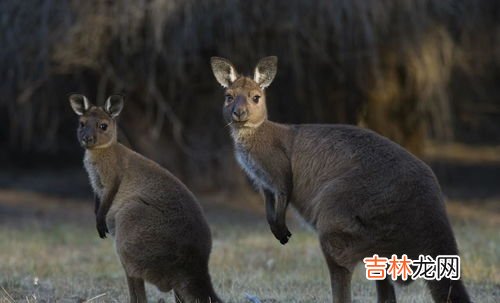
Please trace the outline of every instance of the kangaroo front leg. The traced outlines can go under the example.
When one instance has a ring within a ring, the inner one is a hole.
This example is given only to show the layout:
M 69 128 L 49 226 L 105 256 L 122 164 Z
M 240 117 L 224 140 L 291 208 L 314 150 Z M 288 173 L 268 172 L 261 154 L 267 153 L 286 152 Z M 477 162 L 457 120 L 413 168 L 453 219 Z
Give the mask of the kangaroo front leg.
M 287 199 L 285 195 L 276 195 L 266 189 L 262 189 L 264 195 L 266 206 L 266 217 L 269 224 L 272 232 L 281 244 L 286 244 L 291 236 L 291 234 L 286 225 L 286 211 L 288 203 Z
M 268 222 L 269 225 L 271 226 L 275 225 L 276 218 L 275 203 L 275 198 L 273 193 L 266 189 L 262 189 L 262 193 L 264 197 L 266 209 L 266 218 Z
M 94 194 L 94 212 L 97 217 L 97 213 L 100 205 L 100 201 L 99 198 L 97 194 Z
M 106 216 L 110 208 L 113 201 L 118 190 L 119 182 L 116 178 L 109 188 L 106 188 L 102 196 L 101 202 L 97 211 L 96 218 L 96 227 L 100 238 L 106 238 L 106 233 L 109 233 L 106 223 Z
M 286 213 L 288 205 L 288 196 L 281 194 L 276 194 L 276 223 L 277 233 L 279 236 L 278 241 L 279 239 L 281 244 L 286 244 L 291 236 L 292 235 L 288 228 L 286 224 Z

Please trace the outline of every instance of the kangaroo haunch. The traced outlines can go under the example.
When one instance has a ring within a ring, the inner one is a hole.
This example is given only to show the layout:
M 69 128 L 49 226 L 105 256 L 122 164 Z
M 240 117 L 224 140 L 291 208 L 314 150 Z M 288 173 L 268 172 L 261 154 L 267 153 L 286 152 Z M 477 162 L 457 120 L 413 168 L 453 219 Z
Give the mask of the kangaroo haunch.
M 70 102 L 73 109 L 79 116 L 78 140 L 85 149 L 84 164 L 89 176 L 96 198 L 95 212 L 99 237 L 104 238 L 108 232 L 113 236 L 117 253 L 126 274 L 129 289 L 130 303 L 147 303 L 144 281 L 154 284 L 163 292 L 174 290 L 177 302 L 221 302 L 213 289 L 209 273 L 208 264 L 211 247 L 211 234 L 201 208 L 193 194 L 187 189 L 183 183 L 161 166 L 117 142 L 117 124 L 116 119 L 123 107 L 123 97 L 116 95 L 109 97 L 103 107 L 93 106 L 84 95 L 70 95 Z
M 224 58 L 212 57 L 211 62 L 213 72 L 218 82 L 225 88 L 224 117 L 230 125 L 237 161 L 263 194 L 265 200 L 267 217 L 272 232 L 282 244 L 287 243 L 291 235 L 285 222 L 287 206 L 291 203 L 298 211 L 318 232 L 321 247 L 329 269 L 334 302 L 351 302 L 350 286 L 353 269 L 364 258 L 375 254 L 390 258 L 392 254 L 400 256 L 406 254 L 411 259 L 418 259 L 418 255 L 455 255 L 459 252 L 447 217 L 441 191 L 435 176 L 429 167 L 397 144 L 369 130 L 347 125 L 288 125 L 271 122 L 267 118 L 266 100 L 264 90 L 275 78 L 277 67 L 277 57 L 265 57 L 257 64 L 253 78 L 239 75 L 233 64 Z M 427 282 L 435 302 L 470 302 L 469 297 L 461 281 L 444 279 Z M 378 302 L 396 302 L 393 285 L 389 280 L 376 281 Z

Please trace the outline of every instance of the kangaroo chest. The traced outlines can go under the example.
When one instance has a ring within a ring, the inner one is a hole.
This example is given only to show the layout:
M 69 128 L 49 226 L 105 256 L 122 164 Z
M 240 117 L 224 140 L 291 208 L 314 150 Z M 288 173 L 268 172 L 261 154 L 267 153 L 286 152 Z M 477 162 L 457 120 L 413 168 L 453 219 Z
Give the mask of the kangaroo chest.
M 106 171 L 106 167 L 101 166 L 87 155 L 86 155 L 84 159 L 84 166 L 87 172 L 91 186 L 95 194 L 101 199 L 106 185 L 106 178 L 103 178 L 104 175 L 111 173 Z
M 104 186 L 102 184 L 101 179 L 97 170 L 95 166 L 87 161 L 85 161 L 84 164 L 86 170 L 88 175 L 91 186 L 95 194 L 97 194 L 100 198 L 102 195 L 103 190 Z
M 276 193 L 276 187 L 269 173 L 261 161 L 246 150 L 241 148 L 236 148 L 236 158 L 239 164 L 245 172 L 253 182 L 258 188 L 264 188 Z

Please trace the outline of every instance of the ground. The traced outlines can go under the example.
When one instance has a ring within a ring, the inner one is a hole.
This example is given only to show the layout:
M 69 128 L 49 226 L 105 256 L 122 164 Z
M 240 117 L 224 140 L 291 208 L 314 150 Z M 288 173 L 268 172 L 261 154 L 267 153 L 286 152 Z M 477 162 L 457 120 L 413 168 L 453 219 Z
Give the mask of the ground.
M 91 200 L 87 195 L 77 198 L 66 195 L 64 190 L 56 193 L 45 193 L 35 190 L 21 190 L 12 185 L 10 189 L 0 189 L 0 302 L 127 302 L 127 289 L 124 275 L 115 255 L 111 239 L 100 240 L 95 229 Z M 268 229 L 263 212 L 263 206 L 258 197 L 250 193 L 245 193 L 237 197 L 220 194 L 198 194 L 204 208 L 213 233 L 213 248 L 210 264 L 210 268 L 215 289 L 226 302 L 291 302 L 330 302 L 330 291 L 328 273 L 314 232 L 305 224 L 291 216 L 290 227 L 293 235 L 289 243 L 282 247 Z M 462 275 L 469 291 L 475 302 L 500 302 L 500 235 L 499 231 L 500 219 L 499 199 L 474 201 L 448 201 L 448 209 L 461 252 L 462 262 Z M 375 283 L 365 280 L 363 266 L 358 266 L 354 276 L 352 293 L 354 302 L 375 302 Z M 408 286 L 396 288 L 399 302 L 430 302 L 430 297 L 423 283 L 419 281 Z M 148 286 L 148 294 L 150 302 L 157 302 L 160 297 L 171 301 L 171 294 L 161 294 L 153 286 Z M 230 203 L 237 200 L 241 203 Z

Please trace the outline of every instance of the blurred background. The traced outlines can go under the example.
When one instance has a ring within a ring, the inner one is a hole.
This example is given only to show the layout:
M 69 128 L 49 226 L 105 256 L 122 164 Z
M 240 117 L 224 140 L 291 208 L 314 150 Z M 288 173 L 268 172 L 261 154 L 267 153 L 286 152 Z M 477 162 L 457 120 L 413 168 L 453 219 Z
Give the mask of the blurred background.
M 34 294 L 36 289 L 46 289 L 37 295 L 61 300 L 74 290 L 71 286 L 60 286 L 61 272 L 68 277 L 85 268 L 55 271 L 50 256 L 52 247 L 68 244 L 89 248 L 98 245 L 103 253 L 109 248 L 95 238 L 91 208 L 91 193 L 82 164 L 83 151 L 76 141 L 77 120 L 68 103 L 68 95 L 76 91 L 101 105 L 110 93 L 126 94 L 126 104 L 120 120 L 120 140 L 135 150 L 159 162 L 175 174 L 199 196 L 213 226 L 216 253 L 232 245 L 225 228 L 230 225 L 235 241 L 251 226 L 260 241 L 240 244 L 263 245 L 273 254 L 262 256 L 262 275 L 269 274 L 268 261 L 283 253 L 265 226 L 262 203 L 234 160 L 231 140 L 222 118 L 223 91 L 213 77 L 209 63 L 210 56 L 228 57 L 242 72 L 250 74 L 259 58 L 269 55 L 278 55 L 279 65 L 277 77 L 267 91 L 270 120 L 286 123 L 349 123 L 372 129 L 400 144 L 432 166 L 449 200 L 449 212 L 465 247 L 483 247 L 485 254 L 473 255 L 468 274 L 474 291 L 482 296 L 481 303 L 500 295 L 500 277 L 493 269 L 500 264 L 500 242 L 497 231 L 500 226 L 500 2 L 491 0 L 335 0 L 329 1 L 271 0 L 125 0 L 120 1 L 4 0 L 0 4 L 0 226 L 8 227 L 0 236 L 0 243 L 11 249 L 11 256 L 25 250 L 26 256 L 0 264 L 0 283 L 13 299 Z M 227 277 L 219 285 L 223 297 L 241 298 L 240 287 L 252 285 L 241 280 L 243 267 L 223 268 L 224 258 L 214 253 L 218 277 Z M 322 278 L 303 283 L 325 283 L 309 297 L 290 299 L 288 289 L 269 296 L 279 301 L 319 302 L 328 297 L 327 277 L 321 260 L 311 265 L 306 262 L 303 267 L 316 266 Z M 87 288 L 79 290 L 76 300 L 105 291 L 88 272 Z M 120 271 L 117 266 L 102 274 L 102 281 L 112 280 L 125 290 Z M 313 235 L 297 222 L 298 240 L 303 235 L 319 257 Z M 38 288 L 31 280 L 44 272 L 50 286 Z M 67 229 L 91 240 L 78 244 L 71 242 Z M 41 247 L 45 247 L 48 258 L 26 264 L 23 260 L 35 260 Z M 25 235 L 34 228 L 41 234 L 34 236 Z M 366 298 L 375 293 L 367 285 Z M 281 258 L 293 258 L 302 252 L 296 252 Z M 39 242 L 32 251 L 25 246 Z M 484 269 L 477 277 L 474 272 L 478 268 Z

